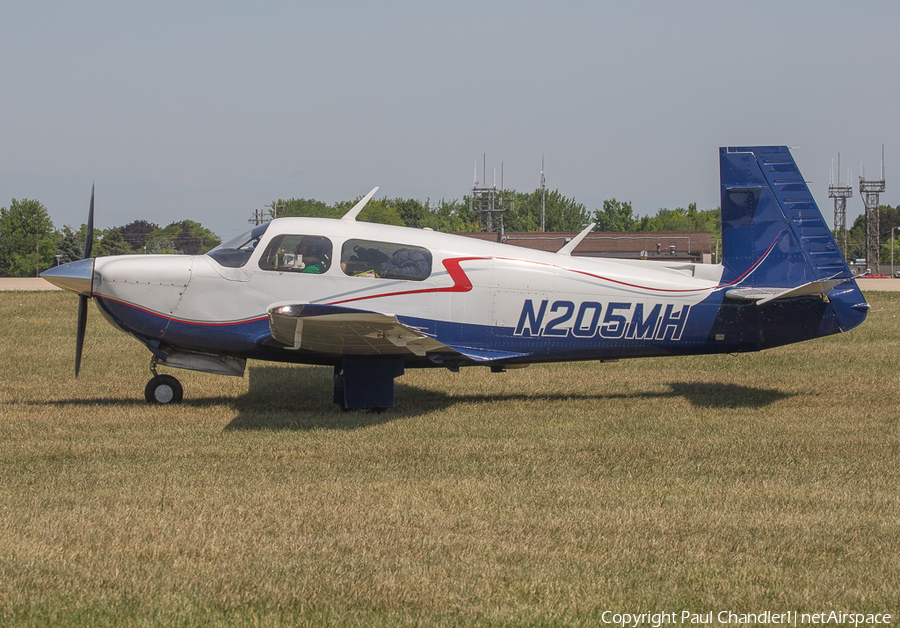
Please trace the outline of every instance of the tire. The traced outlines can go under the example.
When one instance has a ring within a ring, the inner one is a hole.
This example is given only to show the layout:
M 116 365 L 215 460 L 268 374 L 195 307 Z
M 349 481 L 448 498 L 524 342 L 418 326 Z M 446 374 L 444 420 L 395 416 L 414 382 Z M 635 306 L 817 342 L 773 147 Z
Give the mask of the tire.
M 168 404 L 177 403 L 181 401 L 183 397 L 183 389 L 181 384 L 176 378 L 169 375 L 159 375 L 152 378 L 145 387 L 145 398 L 148 403 L 153 404 Z

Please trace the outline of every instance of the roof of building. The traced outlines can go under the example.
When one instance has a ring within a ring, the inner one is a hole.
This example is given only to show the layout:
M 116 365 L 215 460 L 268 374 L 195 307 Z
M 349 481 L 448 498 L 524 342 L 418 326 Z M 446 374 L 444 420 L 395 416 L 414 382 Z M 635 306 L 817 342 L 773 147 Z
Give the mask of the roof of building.
M 670 231 L 665 232 L 590 232 L 571 254 L 578 256 L 618 257 L 622 258 L 659 257 L 686 259 L 700 259 L 703 254 L 712 253 L 712 238 L 710 232 L 688 231 Z M 503 242 L 512 245 L 539 250 L 555 252 L 578 235 L 578 232 L 507 232 L 501 236 L 500 232 L 458 233 L 456 234 L 488 241 Z

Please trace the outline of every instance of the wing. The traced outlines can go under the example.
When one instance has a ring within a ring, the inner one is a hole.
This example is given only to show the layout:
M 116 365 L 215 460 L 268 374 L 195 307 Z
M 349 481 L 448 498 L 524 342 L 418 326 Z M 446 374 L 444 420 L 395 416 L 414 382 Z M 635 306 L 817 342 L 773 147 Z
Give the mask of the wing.
M 413 354 L 420 357 L 430 357 L 440 364 L 447 354 L 454 354 L 467 361 L 484 362 L 500 361 L 526 355 L 519 353 L 491 351 L 476 347 L 465 347 L 456 343 L 449 345 L 430 335 L 400 322 L 395 315 L 333 306 L 305 304 L 279 303 L 268 307 L 271 335 L 277 341 L 294 350 L 304 350 L 335 355 L 403 355 Z

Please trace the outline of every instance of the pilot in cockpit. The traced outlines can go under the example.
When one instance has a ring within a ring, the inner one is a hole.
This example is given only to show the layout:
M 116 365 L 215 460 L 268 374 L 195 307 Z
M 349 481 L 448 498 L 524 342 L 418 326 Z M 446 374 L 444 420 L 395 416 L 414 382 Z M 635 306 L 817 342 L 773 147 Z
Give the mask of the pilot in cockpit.
M 322 274 L 327 269 L 325 261 L 323 257 L 324 252 L 322 243 L 318 239 L 312 238 L 305 238 L 296 246 L 296 266 L 303 273 Z

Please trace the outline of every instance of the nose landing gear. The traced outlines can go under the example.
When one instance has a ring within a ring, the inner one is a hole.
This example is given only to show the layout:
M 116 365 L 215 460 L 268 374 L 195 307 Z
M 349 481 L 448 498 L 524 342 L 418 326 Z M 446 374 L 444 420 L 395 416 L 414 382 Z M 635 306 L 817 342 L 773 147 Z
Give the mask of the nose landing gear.
M 150 369 L 154 376 L 148 383 L 145 388 L 145 398 L 148 403 L 153 404 L 168 404 L 181 402 L 183 398 L 183 388 L 179 381 L 173 376 L 164 374 L 160 376 L 156 369 L 156 356 L 151 361 Z

